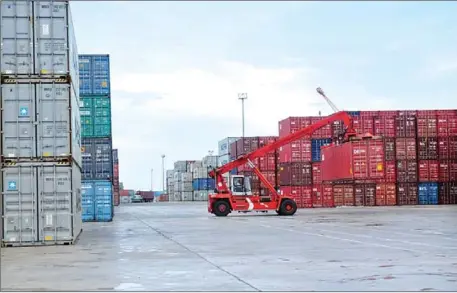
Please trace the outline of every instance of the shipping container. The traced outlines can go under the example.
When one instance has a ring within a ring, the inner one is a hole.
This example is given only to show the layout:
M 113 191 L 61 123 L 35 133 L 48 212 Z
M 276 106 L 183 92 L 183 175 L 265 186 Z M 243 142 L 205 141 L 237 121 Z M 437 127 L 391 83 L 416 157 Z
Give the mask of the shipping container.
M 389 113 L 385 114 L 381 111 L 380 116 L 376 117 L 374 117 L 374 135 L 378 136 L 382 136 L 386 138 L 394 138 L 396 137 L 396 133 L 395 120 L 396 113 L 390 113 L 394 115 L 388 115 Z
M 355 206 L 373 206 L 375 205 L 376 185 L 377 184 L 355 184 L 354 186 L 354 190 Z
M 303 128 L 310 126 L 312 124 L 311 119 L 312 121 L 311 117 L 289 117 L 287 118 L 282 120 L 278 122 L 279 130 L 279 137 L 283 137 L 296 132 L 302 129 Z M 320 120 L 319 118 L 318 120 L 314 119 L 316 121 Z M 330 135 L 327 137 L 331 137 L 331 133 Z M 308 140 L 311 137 L 307 137 Z M 330 127 L 326 127 L 329 128 L 330 130 Z
M 457 159 L 457 136 L 453 137 L 439 137 L 438 140 L 438 157 L 441 159 Z
M 115 206 L 119 206 L 120 204 L 120 198 L 119 191 L 113 191 L 113 205 Z
M 277 152 L 271 152 L 273 153 L 269 153 L 264 156 L 258 158 L 256 165 L 260 171 L 274 171 L 276 170 L 277 162 L 279 161 Z
M 207 201 L 209 196 L 209 194 L 213 192 L 212 190 L 194 190 L 193 193 L 193 201 Z
M 388 161 L 395 161 L 396 159 L 396 147 L 395 149 L 396 142 L 395 138 L 384 138 L 385 156 L 385 160 Z
M 419 183 L 418 186 L 418 203 L 421 205 L 437 205 L 438 203 L 438 183 Z
M 2 168 L 1 171 L 2 185 L 4 189 L 1 190 L 3 210 L 2 216 L 4 220 L 3 235 L 3 245 L 11 246 L 73 244 L 82 230 L 81 212 L 81 175 L 80 168 L 75 165 L 56 165 L 52 163 L 43 163 L 29 164 L 24 163 Z
M 25 79 L 25 83 L 1 84 L 1 101 L 3 112 L 1 123 L 3 154 L 5 158 L 30 160 L 36 158 L 55 161 L 60 158 L 71 156 L 76 164 L 81 166 L 81 128 L 78 98 L 72 86 L 68 84 L 54 83 L 29 83 Z
M 395 122 L 396 128 L 396 137 L 416 137 L 417 134 L 416 129 L 416 111 L 400 111 L 398 115 Z
M 419 162 L 418 173 L 419 181 L 424 182 L 438 182 L 439 180 L 439 161 L 435 160 L 422 160 L 420 161 Z
M 79 96 L 79 85 L 78 52 L 69 1 L 18 1 L 2 0 L 1 5 L 1 16 L 0 23 L 2 28 L 0 36 L 1 48 L 0 63 L 1 73 L 10 76 L 26 76 L 37 75 L 43 77 L 60 77 L 70 75 L 72 83 L 76 90 L 76 96 Z
M 449 165 L 450 161 L 448 160 L 440 160 L 439 163 L 439 168 L 438 181 L 441 182 L 448 182 L 450 179 L 450 167 Z
M 422 137 L 418 139 L 418 156 L 419 160 L 437 160 L 438 158 L 438 139 L 435 137 L 430 137 L 426 138 Z
M 401 183 L 412 182 L 417 182 L 418 180 L 418 176 L 417 172 L 418 166 L 418 162 L 414 160 L 403 160 L 401 161 L 397 161 L 397 182 L 403 182 Z
M 354 187 L 354 185 L 350 184 L 345 184 L 343 185 L 334 185 L 333 187 L 333 191 L 334 205 L 337 206 L 354 206 L 355 204 Z
M 218 166 L 218 156 L 212 156 L 209 155 L 202 158 L 202 167 L 214 168 Z
M 260 180 L 256 174 L 252 171 L 240 171 L 239 174 L 250 178 L 251 182 L 251 186 L 252 192 L 255 195 L 267 196 L 270 195 L 270 191 L 267 188 Z M 267 179 L 268 182 L 274 186 L 276 186 L 275 181 L 276 183 L 276 176 L 274 171 L 264 171 L 263 173 L 262 171 L 263 176 Z
M 457 118 L 455 114 L 438 114 L 437 121 L 437 132 L 439 137 L 453 136 L 457 136 Z
M 301 139 L 293 142 L 287 145 L 282 146 L 278 149 L 279 159 L 280 162 L 310 162 L 312 158 L 311 151 L 311 139 Z
M 154 200 L 155 194 L 154 196 L 154 191 L 136 191 L 135 194 L 141 196 L 144 202 L 153 202 Z
M 90 138 L 95 137 L 99 138 L 104 137 L 111 137 L 112 133 L 111 105 L 111 100 L 110 96 L 85 96 L 81 98 L 81 105 L 80 112 L 81 116 L 82 138 Z
M 311 154 L 312 160 L 313 162 L 317 162 L 321 161 L 321 147 L 330 145 L 331 141 L 332 140 L 328 138 L 324 138 L 322 139 L 312 139 L 311 142 Z
M 313 184 L 312 172 L 312 168 L 311 163 L 280 163 L 278 171 L 279 186 L 296 186 L 309 185 Z
M 230 150 L 230 145 L 240 139 L 239 137 L 226 137 L 218 142 L 218 156 L 229 155 L 229 157 L 231 153 Z M 234 155 L 236 155 L 235 153 Z
M 398 183 L 397 186 L 397 204 L 400 205 L 417 205 L 418 203 L 418 187 L 417 183 Z
M 319 162 L 314 162 L 316 163 L 312 163 L 312 183 L 315 184 L 320 184 L 322 183 L 321 168 L 321 163 Z
M 83 167 L 82 165 L 83 179 L 86 180 L 96 179 L 101 180 L 111 180 L 113 176 L 112 149 L 112 142 L 111 138 L 84 138 L 82 141 L 82 149 L 83 153 L 82 157 Z
M 82 191 L 83 213 L 83 221 L 88 221 L 107 222 L 112 221 L 113 216 L 112 209 L 113 205 L 112 198 L 112 186 L 110 181 L 104 180 L 83 180 L 81 186 Z M 121 196 L 121 201 L 123 197 L 124 198 L 130 198 L 130 196 Z
M 114 149 L 112 150 L 113 158 L 113 162 L 114 164 L 119 163 L 118 153 L 118 149 Z
M 394 183 L 378 183 L 376 186 L 376 205 L 379 206 L 393 206 L 397 204 L 397 191 L 396 184 Z
M 359 116 L 353 117 L 353 127 L 354 131 L 358 134 L 374 134 L 374 131 L 375 117 L 379 116 L 379 115 L 378 111 L 361 111 Z
M 433 111 L 424 112 L 418 111 L 417 120 L 417 136 L 422 137 L 436 137 L 438 134 L 438 125 L 437 119 L 436 112 L 432 110 Z
M 417 154 L 416 145 L 416 139 L 414 138 L 396 138 L 396 159 L 399 160 L 415 160 L 417 157 L 416 152 Z
M 311 138 L 315 139 L 324 138 L 331 138 L 332 136 L 332 126 L 330 123 L 326 125 L 314 131 L 314 132 L 311 136 Z M 314 124 L 320 121 L 326 117 L 306 117 L 305 120 L 310 119 L 310 125 Z
M 384 143 L 382 139 L 371 139 L 367 140 L 354 141 L 339 145 L 333 145 L 322 148 L 322 154 L 321 173 L 323 181 L 350 180 L 376 180 L 385 178 L 384 157 Z
M 215 188 L 215 179 L 211 178 L 195 178 L 197 179 L 193 179 L 193 183 L 192 184 L 193 190 L 214 190 Z
M 79 55 L 79 62 L 80 84 L 80 96 L 93 95 L 111 95 L 110 86 L 110 59 L 109 55 L 97 55 Z
M 457 136 L 457 117 L 455 116 L 448 118 L 448 132 L 449 136 Z
M 449 163 L 449 182 L 457 182 L 457 160 L 450 160 Z
M 439 204 L 457 204 L 457 183 L 455 182 L 451 182 L 447 183 L 439 183 Z
M 395 161 L 387 161 L 385 164 L 385 182 L 388 183 L 396 183 L 397 181 L 397 176 L 396 165 L 397 165 Z
M 311 208 L 312 206 L 312 187 L 310 186 L 281 186 L 280 191 L 281 195 L 292 197 L 296 203 L 298 208 Z

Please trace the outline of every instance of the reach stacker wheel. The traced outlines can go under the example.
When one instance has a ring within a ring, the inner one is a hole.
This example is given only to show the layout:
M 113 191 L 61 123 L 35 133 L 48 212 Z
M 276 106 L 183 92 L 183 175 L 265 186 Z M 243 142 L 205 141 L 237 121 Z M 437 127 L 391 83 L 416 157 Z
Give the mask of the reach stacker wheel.
M 214 203 L 214 214 L 219 217 L 226 216 L 230 213 L 230 208 L 229 204 L 225 201 L 224 200 L 220 200 Z
M 278 213 L 278 215 L 289 216 L 290 216 L 294 215 L 297 210 L 297 206 L 296 202 L 290 199 L 287 199 L 283 200 L 280 206 Z

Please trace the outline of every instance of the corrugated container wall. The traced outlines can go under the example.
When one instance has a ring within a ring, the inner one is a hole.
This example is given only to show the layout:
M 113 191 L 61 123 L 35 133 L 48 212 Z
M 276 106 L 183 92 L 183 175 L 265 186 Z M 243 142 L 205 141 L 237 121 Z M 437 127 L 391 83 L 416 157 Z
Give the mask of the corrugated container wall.
M 77 165 L 82 166 L 81 153 L 81 128 L 78 98 L 74 87 L 69 84 L 57 83 L 30 83 L 27 78 L 24 82 L 17 80 L 16 84 L 1 84 L 1 99 L 3 111 L 1 125 L 3 145 L 2 154 L 8 159 L 27 160 L 37 158 L 54 161 L 68 157 L 73 159 Z
M 111 95 L 110 86 L 110 58 L 108 54 L 102 55 L 95 55 L 80 54 L 79 57 L 80 85 L 81 96 L 102 95 Z
M 113 170 L 113 202 L 114 206 L 118 206 L 120 203 L 120 193 L 119 168 L 119 164 L 118 149 L 114 149 L 112 150 Z
M 218 142 L 218 156 L 229 155 L 230 155 L 230 146 L 231 144 L 239 139 L 239 137 L 226 137 Z
M 2 244 L 6 246 L 72 244 L 82 231 L 81 212 L 81 177 L 80 168 L 75 165 L 58 165 L 52 163 L 23 163 L 1 168 L 1 177 L 3 189 L 1 190 L 4 224 Z
M 1 53 L 0 60 L 1 74 L 18 77 L 23 76 L 36 76 L 48 78 L 58 78 L 70 76 L 71 81 L 76 91 L 76 96 L 79 96 L 79 85 L 78 52 L 69 1 L 15 1 L 1 0 L 0 14 L 1 30 L 0 39 L 2 46 L 0 47 Z
M 110 180 L 113 176 L 112 148 L 112 138 L 85 138 L 82 143 L 83 147 L 82 160 L 83 164 L 82 173 L 82 178 L 85 180 Z
M 105 180 L 82 180 L 82 195 L 83 217 L 83 221 L 87 222 L 92 221 L 103 222 L 107 222 L 112 221 L 113 216 L 112 209 L 113 205 L 112 198 L 112 182 Z
M 81 96 L 81 104 L 80 113 L 81 117 L 82 137 L 87 138 L 97 137 L 98 138 L 107 137 L 111 137 L 112 133 L 111 99 L 111 96 Z

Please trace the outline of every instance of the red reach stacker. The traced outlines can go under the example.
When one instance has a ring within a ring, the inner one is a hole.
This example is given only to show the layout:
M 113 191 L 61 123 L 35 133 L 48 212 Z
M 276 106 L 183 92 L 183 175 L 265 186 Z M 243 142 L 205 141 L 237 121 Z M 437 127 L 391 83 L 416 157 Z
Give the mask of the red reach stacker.
M 345 130 L 338 143 L 349 140 L 355 134 L 352 128 L 352 119 L 350 115 L 343 111 L 331 115 L 310 126 L 303 128 L 296 132 L 279 139 L 220 167 L 214 169 L 209 172 L 209 176 L 215 179 L 216 184 L 214 193 L 209 195 L 208 200 L 208 212 L 220 216 L 226 216 L 233 211 L 244 212 L 262 212 L 275 211 L 279 215 L 289 216 L 294 215 L 297 209 L 297 204 L 289 195 L 280 195 L 273 185 L 265 178 L 259 170 L 252 162 L 252 160 L 262 156 L 294 141 L 311 135 L 316 130 L 326 125 L 335 121 L 343 121 Z M 232 175 L 224 176 L 229 171 L 247 163 L 253 170 L 260 180 L 270 191 L 270 195 L 266 196 L 254 195 L 251 189 L 250 178 L 242 175 Z

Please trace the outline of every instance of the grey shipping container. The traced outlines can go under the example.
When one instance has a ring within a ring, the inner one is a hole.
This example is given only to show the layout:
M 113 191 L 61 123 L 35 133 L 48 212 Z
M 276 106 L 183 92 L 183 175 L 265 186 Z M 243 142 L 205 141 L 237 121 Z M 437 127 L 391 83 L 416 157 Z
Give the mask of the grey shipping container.
M 114 149 L 112 150 L 113 158 L 113 162 L 114 164 L 119 162 L 118 159 L 118 149 Z
M 0 20 L 1 28 L 0 32 L 1 48 L 0 65 L 2 74 L 13 75 L 39 75 L 53 77 L 70 75 L 79 97 L 79 72 L 77 44 L 73 26 L 69 1 L 20 1 L 2 0 L 0 8 Z
M 79 100 L 72 85 L 63 83 L 25 83 L 1 84 L 1 100 L 2 112 L 1 125 L 3 145 L 2 153 L 5 158 L 30 160 L 35 158 L 51 160 L 55 161 L 57 157 L 72 157 L 78 166 L 82 166 L 81 155 L 81 127 L 79 107 Z
M 5 167 L 1 169 L 1 174 L 3 185 L 2 193 L 3 205 L 2 215 L 4 220 L 2 239 L 2 245 L 7 246 L 49 245 L 74 243 L 82 230 L 81 205 L 81 172 L 79 167 L 74 165 L 57 165 L 53 163 L 37 163 L 35 164 L 18 164 L 14 166 Z
M 113 175 L 112 147 L 112 138 L 84 138 L 82 141 L 82 146 L 83 151 L 82 156 L 82 178 L 85 180 L 103 179 L 104 180 L 108 179 L 112 179 Z

